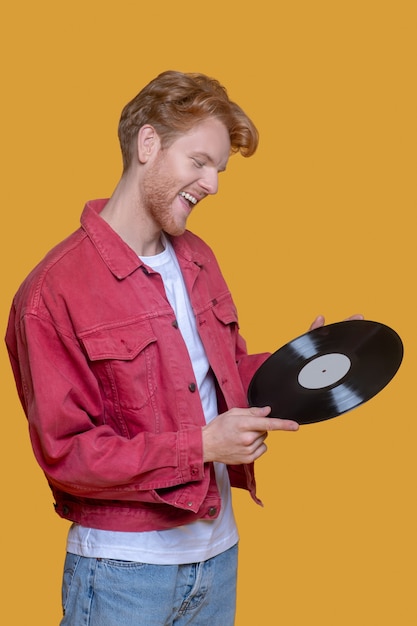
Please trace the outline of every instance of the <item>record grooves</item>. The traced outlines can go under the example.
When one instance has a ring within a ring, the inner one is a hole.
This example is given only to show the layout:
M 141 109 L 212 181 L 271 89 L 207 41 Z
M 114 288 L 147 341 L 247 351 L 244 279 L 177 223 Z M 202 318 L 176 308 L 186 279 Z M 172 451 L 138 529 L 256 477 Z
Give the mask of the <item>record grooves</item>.
M 271 406 L 270 417 L 275 417 L 294 420 L 301 424 L 315 423 L 335 417 L 355 408 L 379 393 L 393 378 L 401 364 L 403 356 L 403 344 L 398 334 L 391 328 L 381 323 L 367 320 L 350 320 L 324 326 L 308 332 L 290 342 L 271 355 L 256 372 L 249 386 L 248 399 L 250 406 Z

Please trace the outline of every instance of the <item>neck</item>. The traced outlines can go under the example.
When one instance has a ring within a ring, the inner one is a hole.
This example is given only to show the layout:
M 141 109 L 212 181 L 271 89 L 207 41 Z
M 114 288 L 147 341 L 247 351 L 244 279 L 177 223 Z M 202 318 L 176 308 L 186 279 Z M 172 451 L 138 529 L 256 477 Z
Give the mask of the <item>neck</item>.
M 152 220 L 142 208 L 138 191 L 139 183 L 132 173 L 128 172 L 123 175 L 106 205 L 100 215 L 139 256 L 154 256 L 163 250 L 161 239 L 161 230 L 156 228 Z

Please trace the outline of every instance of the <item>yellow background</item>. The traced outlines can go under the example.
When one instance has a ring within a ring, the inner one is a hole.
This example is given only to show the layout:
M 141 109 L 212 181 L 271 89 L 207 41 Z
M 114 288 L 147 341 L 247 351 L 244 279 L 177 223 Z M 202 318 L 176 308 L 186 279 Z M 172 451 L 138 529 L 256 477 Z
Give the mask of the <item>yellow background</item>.
M 4 5 L 1 20 L 1 58 L 2 289 L 1 326 L 5 328 L 10 301 L 19 283 L 48 249 L 77 227 L 85 200 L 110 194 L 121 172 L 116 131 L 121 108 L 146 82 L 165 69 L 205 72 L 218 78 L 258 125 L 262 137 L 258 153 L 250 159 L 233 156 L 217 197 L 208 199 L 190 219 L 190 227 L 206 239 L 216 251 L 239 308 L 241 328 L 251 351 L 273 350 L 305 331 L 316 314 L 323 312 L 330 323 L 357 311 L 394 327 L 404 340 L 405 357 L 398 375 L 378 396 L 354 411 L 336 419 L 269 437 L 269 453 L 258 462 L 258 486 L 265 508 L 256 507 L 244 493 L 235 493 L 235 506 L 241 537 L 237 625 L 334 626 L 413 626 L 417 625 L 416 586 L 416 367 L 415 239 L 416 181 L 416 4 L 414 0 L 370 1 L 279 0 L 190 2 L 26 1 Z M 60 587 L 67 523 L 55 516 L 48 487 L 33 458 L 4 347 L 1 351 L 2 427 L 2 590 L 1 617 L 4 624 L 56 625 L 60 617 Z

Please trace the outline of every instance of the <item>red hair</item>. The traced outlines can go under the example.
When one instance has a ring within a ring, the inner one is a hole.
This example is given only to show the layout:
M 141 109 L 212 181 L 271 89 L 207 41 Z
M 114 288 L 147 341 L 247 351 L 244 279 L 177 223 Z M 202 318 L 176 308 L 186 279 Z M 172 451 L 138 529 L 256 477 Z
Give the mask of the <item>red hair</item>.
M 152 125 L 158 133 L 163 148 L 168 147 L 179 135 L 187 132 L 196 124 L 210 117 L 214 117 L 223 122 L 229 133 L 232 153 L 240 152 L 244 157 L 249 157 L 255 152 L 258 144 L 258 132 L 252 121 L 238 105 L 229 99 L 226 89 L 216 80 L 200 73 L 183 73 L 176 71 L 167 71 L 160 74 L 141 90 L 123 109 L 119 124 L 118 133 L 122 154 L 124 171 L 129 168 L 132 157 L 132 151 L 139 129 L 146 124 Z

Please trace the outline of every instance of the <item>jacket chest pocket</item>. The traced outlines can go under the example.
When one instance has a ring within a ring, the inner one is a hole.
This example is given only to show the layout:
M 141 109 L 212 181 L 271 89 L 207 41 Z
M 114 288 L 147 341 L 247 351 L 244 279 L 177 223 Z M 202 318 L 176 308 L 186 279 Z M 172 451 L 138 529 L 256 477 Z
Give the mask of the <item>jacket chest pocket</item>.
M 118 406 L 122 409 L 128 409 L 139 410 L 149 403 L 156 389 L 156 382 L 155 378 L 157 355 L 157 339 L 149 321 L 136 324 L 114 326 L 86 334 L 80 338 L 89 359 L 91 368 L 95 374 L 105 398 L 112 401 L 114 408 Z
M 213 314 L 214 324 L 221 338 L 221 343 L 225 342 L 227 346 L 234 349 L 237 335 L 239 330 L 237 311 L 231 296 L 229 295 L 219 300 L 215 299 L 211 310 Z

